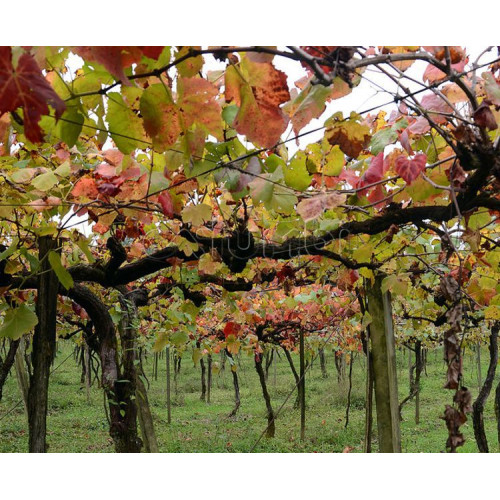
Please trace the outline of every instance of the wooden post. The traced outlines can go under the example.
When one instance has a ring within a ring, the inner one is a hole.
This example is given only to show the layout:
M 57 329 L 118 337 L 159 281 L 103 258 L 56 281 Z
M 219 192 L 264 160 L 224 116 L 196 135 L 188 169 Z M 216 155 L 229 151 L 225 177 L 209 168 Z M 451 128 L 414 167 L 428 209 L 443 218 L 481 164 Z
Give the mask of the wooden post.
M 200 400 L 205 401 L 206 401 L 206 369 L 204 361 L 202 357 L 200 360 L 201 376 L 201 391 Z
M 90 353 L 89 346 L 85 341 L 84 346 L 84 354 L 85 376 L 85 380 L 86 392 L 87 404 L 91 406 L 91 394 L 90 390 L 91 386 L 91 372 Z
M 366 398 L 365 421 L 365 432 L 363 450 L 364 453 L 371 453 L 372 437 L 373 411 L 373 363 L 371 359 L 371 354 L 368 350 L 367 354 L 366 371 Z M 366 340 L 370 340 L 368 336 Z
M 300 375 L 299 383 L 300 391 L 299 389 L 300 405 L 300 439 L 303 441 L 305 438 L 305 416 L 306 411 L 305 390 L 305 364 L 304 341 L 304 333 L 302 329 L 299 330 L 300 353 Z
M 277 382 L 277 365 L 278 357 L 278 353 L 277 350 L 273 360 L 273 384 L 274 388 L 276 388 Z
M 408 355 L 408 369 L 409 385 L 409 389 L 410 393 L 412 392 L 413 388 L 413 379 L 412 360 L 412 350 L 408 347 L 407 351 Z
M 211 403 L 211 396 L 212 376 L 212 358 L 211 354 L 208 354 L 207 359 L 208 363 L 207 364 L 207 392 L 206 403 L 209 404 Z
M 154 353 L 153 372 L 153 377 L 156 382 L 158 379 L 158 369 L 159 357 L 159 353 Z
M 167 408 L 167 423 L 170 424 L 171 422 L 171 383 L 170 378 L 171 380 L 170 367 L 170 347 L 166 347 L 166 386 Z
M 417 341 L 415 345 L 415 364 L 416 368 L 415 375 L 415 385 L 416 389 L 415 402 L 415 424 L 419 426 L 420 418 L 420 379 L 424 364 L 423 363 L 423 350 L 421 346 L 421 341 Z
M 43 453 L 47 451 L 46 438 L 46 423 L 48 404 L 48 392 L 50 368 L 55 355 L 57 298 L 58 296 L 59 282 L 57 277 L 52 269 L 48 259 L 49 252 L 57 249 L 57 241 L 50 236 L 43 236 L 38 239 L 39 248 L 40 272 L 38 279 L 38 292 L 36 306 L 36 312 L 38 319 L 38 323 L 35 328 L 32 357 L 33 369 L 28 396 L 29 442 L 29 451 L 33 453 Z
M 477 342 L 476 346 L 477 352 L 477 369 L 478 385 L 478 389 L 481 390 L 482 384 L 481 360 L 481 343 Z
M 383 453 L 401 452 L 401 445 L 396 367 L 395 346 L 392 317 L 391 301 L 389 292 L 383 293 L 381 287 L 384 275 L 377 273 L 374 283 L 367 288 L 368 310 L 372 318 L 370 326 L 370 335 L 373 364 L 377 421 L 379 444 L 379 451 Z

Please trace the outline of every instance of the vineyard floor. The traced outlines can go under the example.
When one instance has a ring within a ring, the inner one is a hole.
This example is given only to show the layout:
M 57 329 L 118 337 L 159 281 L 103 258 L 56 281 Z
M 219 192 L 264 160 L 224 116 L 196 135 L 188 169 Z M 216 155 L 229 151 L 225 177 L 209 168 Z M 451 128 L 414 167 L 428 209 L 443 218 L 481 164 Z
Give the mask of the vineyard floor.
M 315 361 L 306 378 L 307 409 L 306 438 L 302 443 L 299 438 L 299 409 L 294 409 L 295 393 L 288 399 L 276 421 L 276 437 L 272 439 L 263 438 L 255 445 L 266 426 L 265 406 L 252 358 L 242 354 L 238 368 L 241 392 L 241 408 L 235 418 L 227 417 L 233 406 L 233 389 L 229 363 L 224 371 L 214 374 L 210 405 L 200 400 L 200 367 L 194 368 L 191 358 L 187 356 L 183 359 L 176 393 L 172 384 L 172 424 L 167 423 L 165 380 L 165 357 L 159 360 L 158 380 L 152 377 L 152 357 L 145 362 L 145 371 L 150 383 L 149 398 L 161 452 L 248 452 L 252 450 L 256 452 L 359 452 L 363 450 L 365 391 L 364 373 L 365 367 L 361 354 L 354 357 L 349 425 L 345 428 L 348 381 L 338 382 L 332 353 L 327 353 L 328 378 L 322 378 L 319 361 Z M 80 371 L 68 346 L 62 346 L 53 367 L 57 367 L 51 378 L 49 401 L 48 432 L 49 452 L 113 452 L 113 446 L 109 436 L 102 391 L 94 384 L 91 389 L 91 402 L 87 402 L 86 391 L 80 387 Z M 415 402 L 411 401 L 404 406 L 402 414 L 402 446 L 404 452 L 444 452 L 447 433 L 444 421 L 439 418 L 446 404 L 451 404 L 453 393 L 442 388 L 445 374 L 441 349 L 428 354 L 427 375 L 422 375 L 420 406 L 420 425 L 414 425 Z M 10 376 L 4 389 L 4 396 L 0 406 L 0 452 L 26 452 L 28 442 L 27 423 L 15 377 Z M 285 358 L 281 357 L 269 370 L 268 385 L 275 411 L 280 407 L 294 386 L 294 379 Z M 493 404 L 494 388 L 485 410 L 485 425 L 491 452 L 499 452 Z M 477 367 L 474 353 L 466 353 L 464 360 L 465 381 L 475 398 L 478 392 Z M 398 368 L 400 401 L 408 394 L 408 355 L 398 350 Z M 470 416 L 468 421 L 462 428 L 467 442 L 458 452 L 477 452 Z M 486 372 L 487 349 L 482 347 L 483 377 Z M 376 425 L 374 421 L 373 451 L 377 450 Z

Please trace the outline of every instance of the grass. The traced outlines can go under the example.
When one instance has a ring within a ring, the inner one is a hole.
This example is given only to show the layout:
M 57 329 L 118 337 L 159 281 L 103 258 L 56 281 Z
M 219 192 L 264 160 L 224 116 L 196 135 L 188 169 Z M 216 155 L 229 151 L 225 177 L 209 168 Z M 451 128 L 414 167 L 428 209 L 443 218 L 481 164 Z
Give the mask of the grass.
M 152 378 L 152 357 L 147 360 L 145 370 L 150 382 L 149 398 L 161 452 L 250 452 L 267 424 L 265 406 L 252 358 L 242 356 L 238 370 L 240 378 L 241 406 L 236 418 L 226 418 L 233 406 L 233 387 L 228 363 L 225 371 L 214 374 L 210 405 L 200 400 L 200 371 L 187 355 L 183 360 L 176 395 L 173 390 L 172 424 L 167 423 L 165 387 L 165 358 L 160 359 L 158 381 Z M 302 443 L 299 438 L 299 411 L 294 408 L 295 394 L 290 397 L 276 421 L 276 438 L 270 439 L 262 438 L 253 451 L 260 452 L 341 452 L 348 446 L 352 452 L 361 452 L 363 448 L 365 405 L 364 359 L 359 355 L 354 359 L 351 407 L 348 428 L 344 428 L 348 385 L 337 381 L 332 354 L 327 354 L 328 379 L 322 378 L 318 359 L 306 377 L 307 393 L 306 438 Z M 87 402 L 85 390 L 80 388 L 80 369 L 71 355 L 71 345 L 61 345 L 55 364 L 63 363 L 51 376 L 48 419 L 48 443 L 50 452 L 113 452 L 112 442 L 109 437 L 102 390 L 95 384 L 91 390 L 91 404 Z M 427 376 L 423 374 L 420 408 L 420 425 L 414 425 L 415 402 L 406 403 L 402 413 L 402 447 L 404 452 L 444 452 L 447 433 L 445 422 L 439 418 L 443 413 L 445 404 L 451 404 L 453 392 L 442 389 L 446 369 L 442 360 L 442 349 L 428 355 Z M 26 416 L 22 404 L 7 414 L 19 401 L 20 395 L 15 377 L 10 376 L 4 389 L 4 397 L 0 405 L 0 452 L 26 452 L 28 440 Z M 275 411 L 282 404 L 294 385 L 294 380 L 284 356 L 269 371 L 268 385 Z M 485 409 L 485 423 L 491 452 L 497 452 L 496 423 L 493 406 L 494 388 Z M 397 351 L 400 401 L 408 392 L 408 362 L 406 353 Z M 475 399 L 478 393 L 476 365 L 471 353 L 465 356 L 464 376 Z M 460 452 L 477 452 L 470 418 L 462 428 L 467 442 Z M 483 377 L 487 368 L 487 349 L 482 348 Z M 373 451 L 377 450 L 376 425 L 374 421 Z

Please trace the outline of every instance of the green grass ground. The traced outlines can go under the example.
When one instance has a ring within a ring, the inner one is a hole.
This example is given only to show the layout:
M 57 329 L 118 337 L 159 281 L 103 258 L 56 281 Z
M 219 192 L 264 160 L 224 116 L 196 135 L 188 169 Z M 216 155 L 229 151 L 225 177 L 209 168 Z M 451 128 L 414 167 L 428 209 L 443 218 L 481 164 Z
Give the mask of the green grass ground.
M 233 386 L 228 363 L 225 371 L 214 376 L 211 401 L 210 405 L 200 400 L 200 369 L 194 368 L 190 357 L 186 356 L 179 376 L 177 397 L 173 393 L 172 424 L 167 423 L 165 380 L 165 358 L 161 359 L 158 380 L 152 380 L 152 357 L 147 361 L 145 367 L 150 383 L 149 397 L 161 452 L 249 452 L 266 426 L 265 406 L 252 359 L 243 355 L 239 369 L 241 396 L 241 408 L 236 418 L 226 418 L 233 406 Z M 276 437 L 271 439 L 262 438 L 254 452 L 340 452 L 350 446 L 353 452 L 362 452 L 365 409 L 364 361 L 359 355 L 354 361 L 350 419 L 348 427 L 344 429 L 348 384 L 338 383 L 332 354 L 327 355 L 328 378 L 322 378 L 318 359 L 307 377 L 307 428 L 305 441 L 299 441 L 299 411 L 293 408 L 295 394 L 288 400 L 276 422 Z M 49 452 L 113 452 L 113 446 L 109 436 L 102 391 L 95 384 L 91 391 L 91 405 L 87 401 L 85 390 L 80 388 L 80 372 L 71 354 L 71 345 L 61 345 L 55 365 L 63 364 L 51 376 L 48 423 Z M 445 404 L 450 404 L 453 393 L 442 389 L 445 373 L 441 349 L 428 354 L 427 376 L 422 377 L 420 423 L 417 427 L 414 420 L 415 402 L 410 402 L 403 408 L 402 435 L 403 452 L 442 452 L 448 435 L 444 421 L 439 418 L 443 413 Z M 7 381 L 0 407 L 0 452 L 26 452 L 28 439 L 26 418 L 22 404 L 7 414 L 19 401 L 20 396 L 14 376 Z M 276 375 L 272 366 L 269 372 L 268 384 L 275 410 L 281 405 L 294 385 L 293 376 L 283 355 L 276 365 Z M 485 409 L 485 424 L 491 451 L 498 452 L 492 394 Z M 408 358 L 402 351 L 398 351 L 399 394 L 401 400 L 408 393 Z M 465 379 L 475 399 L 478 393 L 476 365 L 472 354 L 467 354 L 465 360 Z M 462 428 L 468 442 L 459 452 L 477 452 L 470 418 Z M 483 347 L 483 377 L 486 372 L 487 352 Z M 373 449 L 377 450 L 376 425 L 374 421 Z

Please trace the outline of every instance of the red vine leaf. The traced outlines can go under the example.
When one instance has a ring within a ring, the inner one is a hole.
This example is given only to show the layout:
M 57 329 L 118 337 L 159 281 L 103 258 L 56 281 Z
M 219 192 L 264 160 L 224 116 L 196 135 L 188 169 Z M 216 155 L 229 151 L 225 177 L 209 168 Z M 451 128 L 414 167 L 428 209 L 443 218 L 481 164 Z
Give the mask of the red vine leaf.
M 163 213 L 166 217 L 171 218 L 173 217 L 174 213 L 174 209 L 172 199 L 169 193 L 167 192 L 163 192 L 158 196 L 158 200 L 161 205 Z
M 475 111 L 473 115 L 474 121 L 479 127 L 488 129 L 489 130 L 496 130 L 498 127 L 495 117 L 489 106 L 483 102 Z
M 182 112 L 185 127 L 190 127 L 194 122 L 205 128 L 208 133 L 222 140 L 222 131 L 221 108 L 216 99 L 218 95 L 218 89 L 206 79 L 197 77 L 198 78 L 179 78 L 178 83 L 179 96 L 178 105 Z
M 12 52 L 10 47 L 0 47 L 0 116 L 7 112 L 15 111 L 19 107 L 23 108 L 24 130 L 27 139 L 34 143 L 43 141 L 43 135 L 42 130 L 38 124 L 42 115 L 49 115 L 50 111 L 48 105 L 54 107 L 56 120 L 60 118 L 66 107 L 64 102 L 55 92 L 43 75 L 33 56 L 24 52 L 20 57 L 16 69 L 12 63 Z
M 130 81 L 124 72 L 124 68 L 130 67 L 131 65 L 140 61 L 143 55 L 152 59 L 158 59 L 163 49 L 161 46 L 148 47 L 132 46 L 80 46 L 72 50 L 86 60 L 93 61 L 103 65 L 106 70 L 118 80 L 127 85 L 131 85 Z
M 286 129 L 289 120 L 279 106 L 289 100 L 290 96 L 288 89 L 286 74 L 278 70 L 270 63 L 255 63 L 247 59 L 242 60 L 242 70 L 247 78 L 243 78 L 232 66 L 226 72 L 226 102 L 234 101 L 240 108 L 234 120 L 233 125 L 237 132 L 244 135 L 257 146 L 268 148 L 274 146 Z
M 368 168 L 363 174 L 359 180 L 356 186 L 357 188 L 361 188 L 367 185 L 370 185 L 379 181 L 382 179 L 385 171 L 384 168 L 384 153 L 382 152 L 376 156 L 372 158 L 370 164 Z
M 423 48 L 427 51 L 434 55 L 435 58 L 439 60 L 444 60 L 446 56 L 446 49 L 447 47 L 450 59 L 452 64 L 456 64 L 465 59 L 466 55 L 465 51 L 462 47 L 458 46 L 424 46 Z
M 241 328 L 242 327 L 238 324 L 234 322 L 227 322 L 225 326 L 223 331 L 226 339 L 231 335 L 237 336 Z
M 439 96 L 435 94 L 430 94 L 423 97 L 421 101 L 421 105 L 428 113 L 430 117 L 435 123 L 440 124 L 446 123 L 448 119 L 446 115 L 453 113 L 453 109 L 444 99 Z
M 89 177 L 82 177 L 76 184 L 71 193 L 74 198 L 82 197 L 90 199 L 95 199 L 99 196 L 99 192 L 95 180 Z
M 402 177 L 406 182 L 407 184 L 411 184 L 425 169 L 427 158 L 426 154 L 421 153 L 416 155 L 412 158 L 407 158 L 406 156 L 402 155 L 396 158 L 395 165 L 395 169 L 398 175 Z

